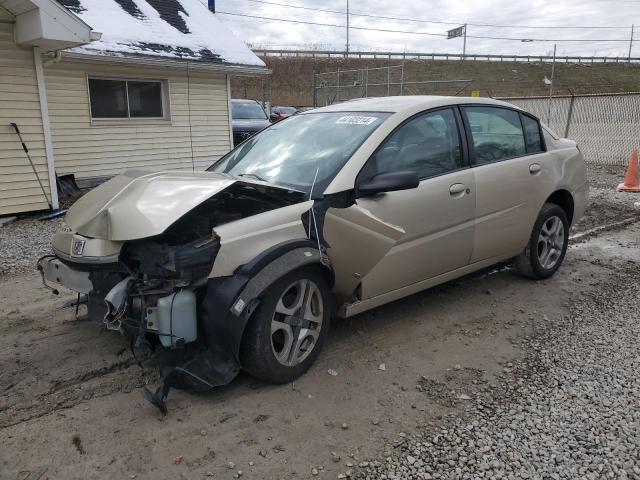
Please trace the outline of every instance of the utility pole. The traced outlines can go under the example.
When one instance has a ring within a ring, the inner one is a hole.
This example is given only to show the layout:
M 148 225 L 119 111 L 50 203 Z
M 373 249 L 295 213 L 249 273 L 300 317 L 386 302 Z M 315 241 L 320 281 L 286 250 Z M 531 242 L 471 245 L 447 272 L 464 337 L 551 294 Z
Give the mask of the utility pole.
M 550 126 L 550 120 L 551 104 L 553 91 L 554 79 L 555 68 L 556 52 L 557 44 L 554 44 L 553 59 L 552 64 L 551 77 L 549 85 L 549 93 L 547 113 L 547 125 Z
M 463 58 L 466 54 L 466 50 L 467 32 L 467 25 L 465 22 L 464 26 L 464 30 L 463 49 Z
M 347 0 L 346 17 L 346 27 L 347 31 L 346 36 L 346 57 L 348 57 L 349 53 L 349 39 L 350 27 L 349 22 L 350 24 L 349 0 Z
M 631 55 L 633 43 L 634 31 L 634 26 L 632 23 L 631 30 L 631 34 L 629 47 L 628 58 L 628 62 L 632 61 L 631 60 Z

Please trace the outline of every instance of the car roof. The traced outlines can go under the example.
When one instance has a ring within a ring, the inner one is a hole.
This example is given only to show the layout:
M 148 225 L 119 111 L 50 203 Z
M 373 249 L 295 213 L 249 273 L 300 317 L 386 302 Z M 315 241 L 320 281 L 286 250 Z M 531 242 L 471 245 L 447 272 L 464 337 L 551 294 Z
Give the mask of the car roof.
M 256 100 L 250 99 L 231 99 L 231 102 L 234 103 L 260 103 Z
M 414 111 L 417 109 L 424 110 L 444 106 L 462 104 L 482 104 L 502 106 L 506 106 L 512 108 L 518 108 L 513 105 L 502 101 L 484 97 L 437 96 L 391 96 L 389 97 L 381 97 L 352 100 L 316 109 L 312 112 L 355 112 L 359 111 L 400 113 L 404 111 Z

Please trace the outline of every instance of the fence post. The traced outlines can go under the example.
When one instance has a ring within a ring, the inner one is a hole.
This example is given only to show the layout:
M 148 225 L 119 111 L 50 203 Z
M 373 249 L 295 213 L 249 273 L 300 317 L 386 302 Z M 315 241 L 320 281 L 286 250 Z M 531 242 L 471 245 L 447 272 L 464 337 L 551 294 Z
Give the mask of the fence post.
M 313 79 L 312 86 L 313 90 L 312 97 L 312 104 L 313 108 L 317 108 L 317 75 L 314 71 L 313 75 Z
M 564 138 L 568 138 L 568 136 L 572 119 L 573 109 L 574 107 L 575 97 L 571 91 L 571 97 L 568 110 L 566 123 L 564 135 Z
M 390 66 L 387 66 L 387 96 L 390 96 Z
M 368 98 L 368 70 L 369 72 L 368 65 L 365 68 L 365 92 L 364 97 L 367 98 Z

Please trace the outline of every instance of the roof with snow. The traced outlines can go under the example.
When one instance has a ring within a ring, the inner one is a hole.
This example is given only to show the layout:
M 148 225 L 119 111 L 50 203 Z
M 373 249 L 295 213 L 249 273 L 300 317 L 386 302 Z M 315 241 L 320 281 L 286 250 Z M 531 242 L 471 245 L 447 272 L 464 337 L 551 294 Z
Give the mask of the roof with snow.
M 102 33 L 101 39 L 69 50 L 76 53 L 112 56 L 150 56 L 210 63 L 262 67 L 266 65 L 209 10 L 200 0 L 56 0 L 97 31 Z

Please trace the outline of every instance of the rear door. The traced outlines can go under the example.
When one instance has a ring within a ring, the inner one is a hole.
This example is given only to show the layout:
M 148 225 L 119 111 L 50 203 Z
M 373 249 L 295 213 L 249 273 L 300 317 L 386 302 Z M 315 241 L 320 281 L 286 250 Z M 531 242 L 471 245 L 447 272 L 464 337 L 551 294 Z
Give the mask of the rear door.
M 545 155 L 538 120 L 508 108 L 482 105 L 462 106 L 469 143 L 476 188 L 476 213 L 473 248 L 471 263 L 491 258 L 517 254 L 525 247 L 539 210 L 545 198 Z

